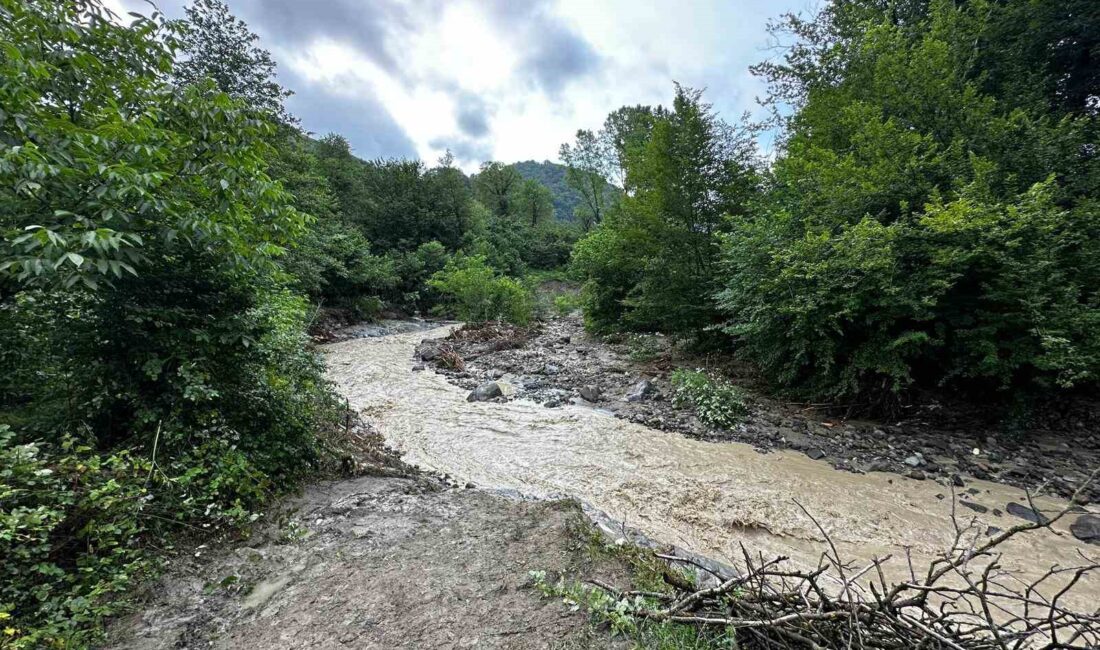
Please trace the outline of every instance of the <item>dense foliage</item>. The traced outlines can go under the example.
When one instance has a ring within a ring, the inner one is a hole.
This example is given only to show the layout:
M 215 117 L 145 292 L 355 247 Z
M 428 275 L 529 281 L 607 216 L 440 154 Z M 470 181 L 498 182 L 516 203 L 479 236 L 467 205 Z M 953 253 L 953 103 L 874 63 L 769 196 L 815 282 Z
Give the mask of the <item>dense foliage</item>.
M 774 26 L 785 55 L 754 68 L 768 81 L 780 135 L 778 156 L 766 169 L 755 159 L 750 145 L 708 111 L 697 95 L 681 89 L 672 109 L 627 106 L 612 114 L 599 134 L 582 133 L 568 149 L 578 170 L 598 169 L 612 179 L 617 171 L 626 196 L 574 250 L 573 267 L 584 279 L 587 322 L 597 329 L 632 329 L 698 334 L 721 324 L 736 351 L 782 389 L 812 397 L 891 399 L 913 386 L 952 387 L 1006 395 L 1095 384 L 1100 366 L 1100 219 L 1095 196 L 1100 186 L 1096 60 L 1100 15 L 1088 2 L 1057 3 L 923 0 L 891 2 L 831 2 L 814 16 L 787 16 Z M 599 152 L 594 164 L 576 153 L 587 147 Z
M 719 298 L 743 353 L 780 384 L 809 394 L 834 396 L 896 392 L 914 384 L 993 388 L 1070 387 L 1095 381 L 1100 367 L 1100 218 L 1095 197 L 1100 181 L 1096 148 L 1097 126 L 1095 72 L 1079 66 L 1094 46 L 1069 38 L 1087 8 L 1025 2 L 932 2 L 904 4 L 905 18 L 870 1 L 828 5 L 812 22 L 790 19 L 785 26 L 798 42 L 783 61 L 760 67 L 783 98 L 799 107 L 789 123 L 784 151 L 773 167 L 771 196 L 759 212 L 739 219 L 725 240 L 726 287 Z
M 615 159 L 607 164 L 621 164 L 629 192 L 606 215 L 599 227 L 578 243 L 573 255 L 574 270 L 585 280 L 584 293 L 588 323 L 598 329 L 619 328 L 684 332 L 699 330 L 717 322 L 717 311 L 711 296 L 719 286 L 717 234 L 728 230 L 727 215 L 741 212 L 756 193 L 757 179 L 755 148 L 749 134 L 729 128 L 701 99 L 701 92 L 678 87 L 672 108 L 635 109 L 649 118 L 631 122 L 628 127 L 643 133 L 601 135 L 609 140 L 629 143 L 620 154 L 613 149 L 607 154 Z
M 304 232 L 306 221 L 268 171 L 274 127 L 254 109 L 226 95 L 205 79 L 184 85 L 170 84 L 177 28 L 155 17 L 120 26 L 95 3 L 6 1 L 0 4 L 0 122 L 0 213 L 4 214 L 0 308 L 0 352 L 5 370 L 0 395 L 4 567 L 0 609 L 10 619 L 8 640 L 22 648 L 80 643 L 87 625 L 111 609 L 111 593 L 124 589 L 149 563 L 144 532 L 178 526 L 214 526 L 245 521 L 275 486 L 288 486 L 316 466 L 319 456 L 314 434 L 333 410 L 319 362 L 305 347 L 306 302 L 286 289 L 274 260 L 286 243 Z
M 489 250 L 517 271 L 563 264 L 573 240 L 570 228 L 555 223 L 548 191 L 533 181 L 517 184 L 505 212 L 490 213 L 476 200 L 470 180 L 447 160 L 430 169 L 416 160 L 359 161 L 339 135 L 315 140 L 299 131 L 281 103 L 288 93 L 273 81 L 274 62 L 220 0 L 201 0 L 189 7 L 184 21 L 134 17 L 128 25 L 93 1 L 0 0 L 0 366 L 0 621 L 0 645 L 22 648 L 83 646 L 94 639 L 100 619 L 117 610 L 121 595 L 155 566 L 175 532 L 198 534 L 249 523 L 268 499 L 317 471 L 328 458 L 318 434 L 333 426 L 338 409 L 305 332 L 318 304 L 347 310 L 360 319 L 377 317 L 385 308 L 422 312 L 438 306 L 468 318 L 528 321 L 532 299 L 526 287 L 459 249 Z
M 533 299 L 529 290 L 520 282 L 513 278 L 499 275 L 486 262 L 484 257 L 459 255 L 452 258 L 443 269 L 432 276 L 428 284 L 444 297 L 443 306 L 445 310 L 462 320 L 471 322 L 506 321 L 520 325 L 527 324 L 532 318 Z

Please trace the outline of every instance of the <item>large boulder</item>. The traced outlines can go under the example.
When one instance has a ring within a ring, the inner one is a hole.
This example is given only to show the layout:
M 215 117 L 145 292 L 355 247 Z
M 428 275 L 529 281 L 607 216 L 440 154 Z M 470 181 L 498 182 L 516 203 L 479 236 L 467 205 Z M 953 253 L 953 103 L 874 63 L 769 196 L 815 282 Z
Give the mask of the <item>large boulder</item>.
M 420 358 L 425 361 L 431 361 L 440 357 L 442 353 L 442 349 L 439 343 L 426 340 L 422 345 L 420 349 Z

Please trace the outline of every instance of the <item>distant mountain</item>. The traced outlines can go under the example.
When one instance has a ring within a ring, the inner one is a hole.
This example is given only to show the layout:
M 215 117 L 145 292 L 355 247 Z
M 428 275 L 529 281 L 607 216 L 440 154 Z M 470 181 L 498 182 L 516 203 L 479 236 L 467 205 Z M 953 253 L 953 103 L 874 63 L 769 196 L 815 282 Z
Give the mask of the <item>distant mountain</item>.
M 548 161 L 538 162 L 532 160 L 515 163 L 514 167 L 524 178 L 538 181 L 547 187 L 552 194 L 556 220 L 569 222 L 574 221 L 574 209 L 581 201 L 580 195 L 565 182 L 566 166 Z

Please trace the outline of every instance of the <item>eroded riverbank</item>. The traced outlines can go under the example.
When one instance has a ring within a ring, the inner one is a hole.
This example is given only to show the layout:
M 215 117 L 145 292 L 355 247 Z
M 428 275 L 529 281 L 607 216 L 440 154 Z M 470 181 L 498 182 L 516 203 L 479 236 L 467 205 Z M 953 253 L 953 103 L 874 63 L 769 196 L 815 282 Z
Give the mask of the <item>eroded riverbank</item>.
M 820 533 L 794 500 L 816 516 L 846 558 L 896 557 L 887 569 L 896 580 L 908 575 L 903 559 L 908 548 L 916 564 L 925 564 L 950 543 L 952 532 L 950 490 L 942 485 L 879 472 L 860 474 L 838 471 L 790 450 L 761 455 L 745 444 L 704 442 L 618 419 L 588 407 L 570 404 L 552 409 L 525 400 L 502 403 L 467 402 L 467 392 L 431 370 L 414 371 L 413 351 L 422 338 L 446 336 L 449 328 L 340 342 L 325 348 L 331 377 L 349 400 L 409 461 L 481 486 L 511 489 L 536 497 L 563 496 L 575 497 L 664 543 L 678 545 L 718 560 L 733 562 L 740 554 L 739 543 L 765 555 L 786 555 L 801 566 L 815 566 L 822 549 Z M 1069 518 L 1048 531 L 1016 537 L 1004 545 L 1003 568 L 1034 578 L 1052 564 L 1070 565 L 1097 551 L 1068 533 Z M 976 480 L 968 485 L 990 504 L 1027 501 L 1022 489 Z M 962 509 L 962 520 L 975 519 L 977 533 L 1018 523 L 1007 516 Z M 1100 600 L 1100 580 L 1087 576 L 1075 592 L 1076 604 L 1086 608 Z M 1043 510 L 1057 510 L 1063 503 L 1042 497 L 1035 502 Z

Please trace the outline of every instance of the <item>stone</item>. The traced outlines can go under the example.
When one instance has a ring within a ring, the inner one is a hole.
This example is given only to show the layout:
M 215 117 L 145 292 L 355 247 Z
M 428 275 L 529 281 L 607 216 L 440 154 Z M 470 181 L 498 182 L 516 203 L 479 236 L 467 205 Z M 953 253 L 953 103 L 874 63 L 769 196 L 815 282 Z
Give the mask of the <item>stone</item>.
M 825 457 L 826 455 L 824 451 L 818 448 L 814 448 L 806 451 L 806 455 L 813 460 L 819 460 Z
M 440 357 L 442 353 L 440 346 L 436 344 L 425 344 L 420 351 L 420 358 L 425 361 L 431 361 Z
M 882 459 L 880 459 L 873 462 L 869 467 L 869 471 L 880 472 L 888 472 L 892 471 L 893 467 L 889 461 Z
M 499 369 L 493 368 L 495 369 L 491 369 L 487 372 L 487 376 L 494 380 L 499 379 L 505 375 L 504 371 Z
M 919 452 L 906 458 L 903 462 L 907 465 L 911 467 L 918 467 L 924 464 L 925 462 L 923 457 Z
M 976 503 L 970 501 L 960 500 L 959 502 L 961 505 L 981 514 L 987 513 L 989 509 L 986 506 Z
M 551 375 L 551 376 L 559 374 L 561 370 L 560 367 L 554 364 L 547 363 L 543 368 L 542 372 L 547 375 Z
M 915 480 L 922 481 L 926 479 L 925 473 L 917 469 L 913 469 L 906 474 L 907 477 Z
M 468 402 L 485 401 L 504 395 L 501 384 L 503 382 L 491 381 L 483 384 L 469 394 L 467 398 Z
M 1043 515 L 1026 506 L 1015 502 L 1011 502 L 1006 507 L 1006 511 L 1010 514 L 1015 516 L 1037 524 L 1046 524 L 1049 520 Z
M 951 478 L 951 482 L 953 486 L 958 487 L 964 487 L 965 484 L 962 478 L 959 474 L 953 474 Z
M 652 381 L 648 379 L 642 379 L 631 388 L 626 397 L 627 402 L 639 402 L 644 401 L 651 397 L 655 391 Z
M 586 385 L 579 389 L 578 394 L 579 392 L 580 397 L 589 402 L 599 402 L 601 395 L 601 391 L 598 386 Z
M 426 368 L 425 364 L 421 363 L 417 363 L 412 367 L 412 371 L 415 372 L 421 372 L 425 370 Z
M 996 535 L 1003 531 L 999 528 L 994 526 L 989 526 L 986 530 L 985 534 L 991 537 Z
M 1077 539 L 1094 544 L 1100 544 L 1100 516 L 1089 514 L 1078 517 L 1071 525 L 1070 529 L 1072 533 Z

